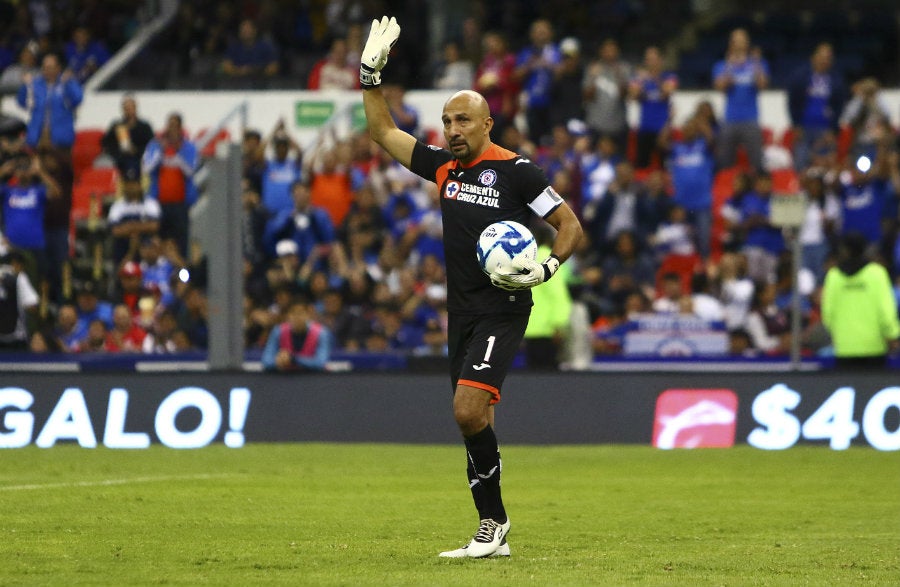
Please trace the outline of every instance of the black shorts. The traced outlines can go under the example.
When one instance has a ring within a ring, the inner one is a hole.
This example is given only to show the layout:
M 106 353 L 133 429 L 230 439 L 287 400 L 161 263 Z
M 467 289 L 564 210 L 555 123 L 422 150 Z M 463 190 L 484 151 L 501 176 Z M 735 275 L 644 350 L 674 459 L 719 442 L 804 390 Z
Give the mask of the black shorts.
M 485 390 L 493 396 L 491 404 L 497 403 L 500 399 L 500 389 L 508 371 L 521 345 L 528 320 L 529 314 L 516 314 L 464 315 L 450 314 L 448 322 L 448 340 L 451 375 L 451 382 L 454 389 L 461 384 Z

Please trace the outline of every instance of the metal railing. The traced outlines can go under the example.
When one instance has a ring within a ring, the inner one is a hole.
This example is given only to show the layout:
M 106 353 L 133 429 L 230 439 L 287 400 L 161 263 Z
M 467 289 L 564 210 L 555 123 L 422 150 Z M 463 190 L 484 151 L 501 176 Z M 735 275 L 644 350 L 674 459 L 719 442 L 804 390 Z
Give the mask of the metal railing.
M 113 77 L 118 73 L 162 30 L 170 23 L 177 13 L 180 2 L 176 0 L 158 0 L 158 15 L 138 30 L 134 37 L 130 40 L 108 61 L 95 72 L 86 83 L 84 89 L 86 93 L 98 91 Z

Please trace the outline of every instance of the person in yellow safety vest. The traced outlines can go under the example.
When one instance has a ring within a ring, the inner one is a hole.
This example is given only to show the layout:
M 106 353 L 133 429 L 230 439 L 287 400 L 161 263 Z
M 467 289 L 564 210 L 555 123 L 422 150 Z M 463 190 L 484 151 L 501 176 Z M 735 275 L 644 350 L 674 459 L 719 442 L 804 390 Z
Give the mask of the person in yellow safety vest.
M 845 369 L 884 368 L 889 350 L 895 350 L 899 347 L 900 327 L 892 283 L 887 270 L 881 265 L 866 258 L 867 241 L 861 233 L 851 232 L 844 236 L 840 244 L 840 262 L 826 273 L 822 294 L 822 321 L 831 334 L 837 367 Z
M 573 303 L 568 288 L 568 267 L 559 278 L 542 283 L 532 289 L 533 302 L 534 304 L 524 336 L 527 369 L 534 370 L 556 370 L 559 366 L 561 349 L 569 330 Z M 541 244 L 538 250 L 538 258 L 542 258 L 550 254 L 550 246 L 544 243 L 540 230 L 535 230 L 536 236 Z

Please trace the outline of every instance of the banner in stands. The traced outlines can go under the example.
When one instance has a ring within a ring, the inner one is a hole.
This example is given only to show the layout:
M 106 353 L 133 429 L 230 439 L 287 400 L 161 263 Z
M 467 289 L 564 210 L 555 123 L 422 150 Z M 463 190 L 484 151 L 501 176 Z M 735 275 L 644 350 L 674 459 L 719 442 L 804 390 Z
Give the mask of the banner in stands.
M 15 448 L 33 445 L 44 448 L 74 443 L 86 448 L 143 449 L 155 443 L 186 450 L 220 442 L 237 449 L 249 442 L 299 442 L 308 441 L 430 443 L 457 443 L 460 438 L 451 414 L 451 388 L 446 376 L 380 373 L 315 375 L 192 373 L 170 374 L 4 374 L 0 395 L 0 448 Z M 725 447 L 741 443 L 768 450 L 783 450 L 802 444 L 818 444 L 839 451 L 856 444 L 886 451 L 900 450 L 900 389 L 888 374 L 632 373 L 586 373 L 530 374 L 515 372 L 506 380 L 496 422 L 505 444 L 582 444 L 617 443 L 650 444 L 662 448 Z

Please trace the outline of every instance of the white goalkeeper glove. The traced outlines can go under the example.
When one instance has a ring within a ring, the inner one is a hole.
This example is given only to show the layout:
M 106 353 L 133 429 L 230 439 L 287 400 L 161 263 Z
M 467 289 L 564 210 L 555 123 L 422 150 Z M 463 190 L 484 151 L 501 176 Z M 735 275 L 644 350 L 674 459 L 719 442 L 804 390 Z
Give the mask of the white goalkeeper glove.
M 514 273 L 492 272 L 490 278 L 493 285 L 506 290 L 516 290 L 529 289 L 550 279 L 560 266 L 560 261 L 556 256 L 551 254 L 543 263 L 539 263 L 527 257 L 522 256 L 514 257 L 511 261 L 511 267 Z
M 394 17 L 383 16 L 381 20 L 373 20 L 369 35 L 361 55 L 361 62 L 359 76 L 360 84 L 363 89 L 371 89 L 381 85 L 381 71 L 387 62 L 390 50 L 399 37 L 400 28 Z

